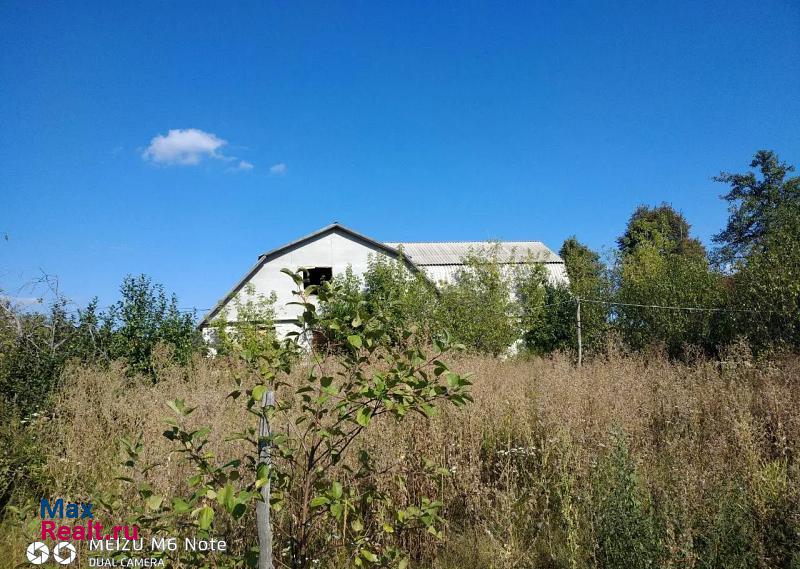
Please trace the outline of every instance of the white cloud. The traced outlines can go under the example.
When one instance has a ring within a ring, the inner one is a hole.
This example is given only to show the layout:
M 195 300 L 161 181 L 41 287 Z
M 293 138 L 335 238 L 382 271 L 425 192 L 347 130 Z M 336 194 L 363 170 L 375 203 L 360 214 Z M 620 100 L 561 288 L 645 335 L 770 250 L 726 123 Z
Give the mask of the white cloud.
M 281 162 L 273 165 L 269 169 L 271 174 L 276 175 L 282 175 L 286 173 L 287 169 L 286 164 Z
M 235 158 L 225 156 L 219 152 L 220 148 L 228 143 L 224 140 L 219 138 L 215 135 L 198 129 L 192 128 L 188 129 L 175 129 L 169 130 L 167 135 L 158 135 L 151 140 L 150 144 L 142 155 L 143 159 L 166 165 L 196 165 L 205 157 L 226 160 L 235 160 Z M 239 164 L 250 164 L 243 161 Z
M 232 158 L 230 161 L 238 161 L 238 163 L 234 165 L 229 167 L 226 171 L 232 173 L 252 170 L 255 166 L 253 164 L 245 160 L 240 160 L 236 158 Z

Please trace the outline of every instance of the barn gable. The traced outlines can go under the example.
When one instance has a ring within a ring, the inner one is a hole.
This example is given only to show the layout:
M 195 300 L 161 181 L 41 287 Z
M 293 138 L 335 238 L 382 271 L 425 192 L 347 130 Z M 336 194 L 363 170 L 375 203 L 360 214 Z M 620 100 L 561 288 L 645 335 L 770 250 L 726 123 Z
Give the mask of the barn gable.
M 245 301 L 247 297 L 245 291 L 250 284 L 257 295 L 267 296 L 274 291 L 277 295 L 276 310 L 277 323 L 294 321 L 298 314 L 299 307 L 285 305 L 294 300 L 295 284 L 280 270 L 287 268 L 293 271 L 300 269 L 320 269 L 321 273 L 342 274 L 350 266 L 355 274 L 361 274 L 366 270 L 370 256 L 383 255 L 394 259 L 400 256 L 397 250 L 361 234 L 338 223 L 334 223 L 299 239 L 260 255 L 256 263 L 201 321 L 200 328 L 205 327 L 225 309 L 229 321 L 236 321 L 234 298 Z M 406 259 L 409 269 L 419 270 L 410 260 Z

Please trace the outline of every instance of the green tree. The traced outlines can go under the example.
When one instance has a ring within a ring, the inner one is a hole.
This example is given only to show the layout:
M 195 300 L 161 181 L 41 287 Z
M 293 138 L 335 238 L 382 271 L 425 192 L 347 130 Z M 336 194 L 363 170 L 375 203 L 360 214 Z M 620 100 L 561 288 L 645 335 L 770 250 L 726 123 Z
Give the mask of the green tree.
M 713 310 L 723 306 L 724 295 L 719 276 L 712 271 L 706 259 L 675 254 L 663 255 L 651 247 L 644 246 L 624 259 L 619 268 L 619 286 L 617 291 L 616 326 L 621 331 L 623 339 L 634 349 L 640 349 L 655 343 L 663 342 L 671 356 L 678 356 L 686 345 L 700 346 L 710 352 L 717 347 L 716 335 L 721 315 Z M 687 310 L 667 307 L 687 307 L 699 310 Z
M 784 162 L 772 151 L 761 150 L 755 154 L 750 167 L 758 169 L 760 176 L 753 171 L 742 174 L 721 173 L 715 180 L 730 185 L 730 191 L 722 197 L 729 203 L 729 218 L 726 228 L 713 238 L 719 246 L 715 253 L 716 261 L 732 272 L 733 291 L 730 308 L 734 318 L 734 329 L 737 334 L 746 335 L 757 352 L 772 347 L 800 348 L 800 326 L 797 316 L 800 305 L 800 202 L 800 177 L 788 177 L 795 167 Z
M 0 354 L 0 388 L 4 401 L 24 415 L 46 408 L 60 377 L 61 372 L 70 354 L 69 344 L 75 332 L 75 320 L 66 310 L 66 301 L 59 298 L 54 301 L 47 312 L 26 312 L 14 309 L 4 300 L 4 317 L 2 321 L 3 348 Z
M 122 298 L 107 311 L 104 326 L 109 332 L 108 353 L 113 358 L 121 358 L 126 361 L 131 372 L 155 376 L 152 358 L 154 347 L 161 342 L 173 348 L 173 356 L 178 363 L 186 364 L 200 345 L 200 338 L 194 324 L 194 314 L 180 311 L 175 294 L 168 296 L 165 292 L 162 285 L 153 283 L 147 275 L 129 276 L 124 279 L 120 289 Z
M 441 288 L 438 317 L 440 324 L 452 333 L 454 340 L 465 345 L 469 351 L 497 355 L 506 351 L 521 336 L 517 306 L 512 295 L 515 277 L 498 262 L 497 254 L 494 250 L 483 254 L 471 253 L 465 257 L 463 267 L 458 270 L 452 283 L 444 283 Z
M 372 315 L 384 314 L 388 321 L 394 323 L 393 338 L 400 339 L 410 328 L 414 328 L 416 338 L 431 340 L 439 331 L 435 321 L 435 308 L 437 300 L 437 291 L 434 284 L 430 282 L 424 274 L 411 271 L 403 258 L 392 260 L 380 256 L 371 259 L 363 276 L 364 284 L 364 297 L 367 311 Z
M 98 324 L 97 301 L 93 301 L 84 309 L 73 310 L 72 303 L 58 291 L 57 278 L 46 275 L 32 286 L 40 295 L 37 303 L 31 307 L 16 306 L 7 298 L 0 297 L 0 393 L 7 406 L 23 416 L 46 408 L 54 391 L 57 387 L 63 369 L 70 359 L 84 362 L 105 361 L 102 333 Z
M 121 287 L 122 299 L 104 313 L 98 309 L 97 299 L 92 300 L 85 308 L 78 308 L 58 291 L 57 279 L 46 275 L 37 285 L 44 287 L 39 305 L 27 310 L 15 306 L 6 298 L 0 298 L 0 392 L 5 402 L 23 416 L 46 408 L 59 383 L 62 371 L 69 362 L 105 364 L 116 358 L 124 359 L 133 373 L 153 374 L 152 351 L 159 342 L 170 347 L 175 360 L 182 364 L 188 363 L 193 353 L 202 347 L 192 313 L 183 313 L 178 309 L 176 296 L 167 297 L 160 285 L 155 285 L 144 275 L 137 278 L 127 277 Z
M 321 320 L 329 324 L 315 331 L 317 344 L 324 342 L 328 351 L 337 351 L 346 344 L 346 339 L 355 332 L 354 324 L 359 324 L 358 320 L 347 322 L 347 316 L 351 314 L 366 313 L 366 305 L 362 280 L 348 266 L 344 273 L 333 276 L 332 282 L 336 287 L 339 294 L 328 296 L 319 299 L 318 313 Z
M 787 177 L 795 168 L 779 159 L 778 155 L 768 150 L 760 150 L 755 154 L 750 166 L 759 170 L 760 178 L 753 172 L 738 174 L 724 172 L 713 179 L 718 182 L 730 184 L 730 191 L 721 197 L 728 202 L 730 215 L 725 229 L 712 238 L 719 246 L 716 252 L 717 262 L 729 264 L 746 257 L 754 247 L 762 243 L 780 227 L 786 227 L 787 222 L 800 215 L 800 177 Z
M 275 338 L 275 310 L 274 306 L 278 296 L 274 292 L 268 296 L 256 293 L 253 285 L 249 284 L 242 290 L 243 294 L 237 294 L 232 300 L 230 307 L 226 307 L 211 323 L 213 334 L 210 345 L 216 355 L 221 356 L 237 355 L 243 352 L 260 353 L 271 348 Z M 231 308 L 235 317 L 231 321 Z
M 682 216 L 665 204 L 654 209 L 639 208 L 631 218 L 626 232 L 618 241 L 620 252 L 615 269 L 616 291 L 615 325 L 628 345 L 637 350 L 655 343 L 663 343 L 672 357 L 679 355 L 685 345 L 698 345 L 712 352 L 718 343 L 721 315 L 713 310 L 723 306 L 724 294 L 720 276 L 710 266 L 704 250 L 697 240 L 690 236 L 688 224 Z M 651 218 L 649 212 L 657 212 L 655 224 L 642 222 Z M 664 307 L 683 307 L 712 310 L 678 310 Z
M 745 262 L 739 264 L 739 269 L 733 276 L 734 290 L 731 301 L 732 314 L 735 321 L 735 330 L 748 338 L 752 346 L 758 353 L 772 347 L 800 349 L 800 259 L 800 216 L 787 216 L 779 222 L 773 223 L 769 233 L 760 238 L 758 246 L 751 248 Z
M 582 342 L 586 353 L 596 352 L 603 348 L 608 323 L 609 305 L 603 302 L 609 299 L 609 282 L 604 265 L 598 254 L 571 236 L 561 245 L 560 256 L 564 259 L 568 283 L 553 283 L 542 265 L 531 265 L 523 267 L 519 272 L 520 279 L 517 285 L 517 298 L 522 316 L 524 346 L 530 352 L 538 354 L 561 350 L 576 352 L 577 346 L 576 304 L 578 297 L 586 301 L 582 303 Z
M 335 338 L 328 338 L 330 347 L 341 346 L 354 329 L 353 325 L 342 325 L 342 315 L 358 310 L 368 317 L 381 317 L 391 324 L 391 336 L 395 342 L 403 342 L 407 332 L 412 330 L 415 341 L 429 342 L 442 332 L 436 321 L 437 292 L 435 286 L 421 273 L 410 270 L 403 259 L 393 260 L 380 256 L 369 259 L 367 269 L 359 279 L 349 266 L 343 274 L 335 276 L 334 280 L 343 292 L 325 300 L 320 299 L 320 317 L 339 322 L 340 329 L 333 331 Z
M 698 240 L 690 236 L 690 226 L 683 215 L 675 210 L 671 205 L 663 203 L 657 207 L 640 206 L 635 210 L 628 222 L 625 233 L 617 239 L 619 251 L 624 256 L 634 253 L 638 248 L 645 244 L 656 249 L 660 254 L 670 254 L 674 253 L 691 256 L 704 257 L 706 253 L 704 248 Z
M 564 261 L 569 281 L 569 288 L 572 295 L 583 300 L 581 308 L 582 332 L 582 342 L 587 353 L 596 352 L 604 348 L 610 310 L 606 302 L 610 300 L 611 285 L 607 270 L 598 253 L 581 243 L 574 236 L 565 240 L 559 252 Z M 576 346 L 575 328 L 573 326 L 569 346 Z
M 574 298 L 567 285 L 555 285 L 548 282 L 546 275 L 542 275 L 542 271 L 526 270 L 517 288 L 517 299 L 520 307 L 523 345 L 528 353 L 540 355 L 560 350 L 571 350 L 575 347 L 572 343 L 575 337 L 575 303 Z

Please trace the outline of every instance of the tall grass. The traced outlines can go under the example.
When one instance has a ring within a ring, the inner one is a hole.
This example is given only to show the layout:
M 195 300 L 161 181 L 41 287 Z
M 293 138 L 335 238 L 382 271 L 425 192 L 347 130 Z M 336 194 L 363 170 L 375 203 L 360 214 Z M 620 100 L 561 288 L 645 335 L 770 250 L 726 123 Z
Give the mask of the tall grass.
M 788 358 L 757 366 L 742 358 L 719 362 L 676 363 L 652 354 L 646 357 L 611 354 L 578 368 L 560 356 L 529 361 L 463 358 L 454 367 L 475 373 L 474 403 L 461 410 L 449 408 L 431 420 L 418 419 L 400 426 L 388 420 L 371 423 L 367 445 L 386 471 L 377 482 L 401 500 L 428 493 L 430 478 L 421 475 L 423 455 L 453 474 L 438 481 L 448 525 L 443 541 L 424 536 L 404 545 L 414 552 L 417 565 L 442 569 L 549 567 L 579 568 L 696 567 L 800 567 L 800 359 Z M 70 368 L 52 417 L 36 425 L 48 495 L 90 499 L 117 488 L 118 437 L 142 436 L 145 462 L 162 462 L 146 476 L 155 489 L 170 495 L 183 486 L 189 472 L 169 454 L 172 444 L 161 436 L 167 400 L 182 398 L 197 408 L 191 420 L 212 426 L 213 450 L 224 457 L 241 451 L 222 435 L 243 429 L 251 420 L 238 403 L 227 399 L 231 370 L 215 361 L 196 360 L 190 373 L 168 362 L 157 369 L 159 382 L 132 383 L 122 369 Z M 0 528 L 1 566 L 11 566 L 24 561 L 25 536 L 9 519 Z M 253 541 L 248 518 L 241 525 L 223 528 L 235 554 Z

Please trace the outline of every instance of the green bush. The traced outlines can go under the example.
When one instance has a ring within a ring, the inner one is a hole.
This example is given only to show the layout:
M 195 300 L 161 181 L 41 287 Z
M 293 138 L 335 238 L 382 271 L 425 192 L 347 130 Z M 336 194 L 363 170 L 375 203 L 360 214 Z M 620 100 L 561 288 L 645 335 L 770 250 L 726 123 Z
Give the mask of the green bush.
M 564 260 L 569 283 L 552 283 L 545 269 L 540 265 L 523 266 L 518 271 L 516 295 L 522 315 L 523 343 L 528 352 L 538 354 L 565 351 L 573 353 L 577 351 L 577 326 L 576 319 L 577 299 L 581 298 L 581 337 L 584 354 L 600 353 L 605 347 L 609 323 L 610 305 L 605 303 L 610 300 L 610 281 L 605 267 L 595 252 L 571 237 L 566 240 L 560 250 L 560 255 Z
M 414 329 L 416 338 L 431 340 L 441 332 L 442 326 L 436 320 L 437 288 L 423 274 L 411 271 L 404 259 L 392 260 L 378 257 L 370 260 L 368 267 L 363 276 L 365 305 L 368 315 L 379 315 L 386 320 L 392 328 L 389 333 L 396 340 L 404 336 L 408 330 Z
M 188 364 L 193 354 L 204 349 L 194 323 L 194 314 L 179 311 L 175 295 L 168 297 L 161 287 L 143 275 L 136 278 L 126 277 L 120 289 L 123 298 L 105 312 L 99 311 L 95 300 L 76 312 L 70 310 L 71 303 L 53 288 L 52 297 L 46 311 L 22 310 L 12 307 L 6 299 L 0 299 L 0 392 L 5 404 L 12 406 L 23 416 L 47 408 L 51 396 L 58 387 L 61 374 L 68 362 L 75 361 L 87 364 L 106 364 L 115 359 L 124 359 L 131 374 L 140 373 L 155 379 L 154 350 L 159 344 L 168 346 L 173 360 L 183 365 Z
M 194 312 L 180 312 L 176 295 L 167 296 L 161 284 L 155 284 L 145 274 L 137 277 L 127 276 L 120 287 L 121 299 L 109 308 L 108 312 L 102 317 L 101 335 L 109 356 L 113 359 L 121 358 L 127 362 L 131 373 L 139 373 L 156 378 L 152 359 L 154 348 L 161 343 L 171 347 L 174 360 L 185 365 L 202 344 L 194 323 Z
M 576 332 L 576 306 L 574 296 L 567 285 L 554 285 L 535 277 L 518 289 L 518 297 L 522 314 L 523 344 L 528 353 L 540 355 L 557 351 L 574 351 L 577 345 Z
M 26 312 L 13 309 L 6 301 L 4 308 L 4 318 L 0 318 L 0 393 L 3 403 L 17 410 L 23 417 L 46 408 L 53 392 L 57 387 L 61 372 L 68 361 L 74 359 L 85 362 L 100 359 L 102 352 L 98 345 L 98 334 L 95 326 L 96 312 L 96 303 L 92 303 L 76 315 L 67 313 L 67 300 L 57 296 L 46 312 Z
M 230 309 L 226 307 L 211 323 L 212 336 L 209 340 L 210 348 L 214 350 L 215 355 L 222 356 L 236 355 L 244 351 L 258 353 L 271 349 L 276 336 L 274 327 L 276 294 L 274 292 L 268 296 L 256 294 L 253 285 L 247 285 L 243 290 L 244 294 L 235 296 L 230 305 L 235 312 L 235 319 L 230 321 Z
M 713 501 L 709 505 L 714 517 L 710 519 L 699 516 L 695 540 L 695 548 L 700 567 L 711 569 L 722 567 L 736 569 L 746 569 L 758 567 L 757 526 L 752 504 L 744 483 L 731 478 L 726 484 L 721 485 L 714 490 Z
M 15 408 L 7 405 L 0 401 L 0 520 L 2 520 L 7 507 L 19 500 L 23 500 L 41 495 L 45 492 L 47 485 L 43 472 L 45 459 L 33 430 L 30 427 L 30 422 L 36 419 L 36 415 L 23 420 Z
M 736 332 L 747 337 L 756 352 L 762 352 L 769 349 L 800 349 L 800 250 L 800 212 L 795 215 L 787 215 L 783 221 L 776 223 L 758 246 L 754 247 L 733 277 L 734 290 L 731 301 Z
M 464 260 L 464 266 L 457 271 L 454 282 L 442 284 L 437 316 L 441 326 L 450 331 L 455 341 L 465 345 L 469 351 L 497 355 L 506 352 L 510 346 L 520 338 L 520 327 L 518 321 L 518 310 L 513 297 L 514 275 L 508 273 L 502 265 L 497 262 L 496 250 L 484 255 L 470 253 Z
M 597 555 L 601 567 L 608 569 L 644 569 L 658 566 L 663 555 L 660 531 L 650 495 L 640 476 L 630 455 L 627 438 L 622 431 L 613 432 L 611 448 L 596 467 L 593 510 Z
M 328 346 L 332 350 L 345 344 L 347 337 L 356 329 L 352 322 L 347 323 L 343 317 L 348 314 L 360 314 L 359 318 L 376 317 L 386 321 L 392 342 L 401 343 L 408 337 L 407 332 L 413 330 L 413 340 L 427 344 L 441 334 L 442 326 L 436 319 L 436 310 L 438 299 L 436 287 L 423 274 L 411 271 L 403 259 L 393 260 L 378 256 L 370 258 L 362 278 L 357 277 L 349 266 L 344 274 L 335 276 L 334 280 L 341 293 L 319 302 L 319 312 L 323 321 L 339 323 L 339 329 L 326 331 Z

